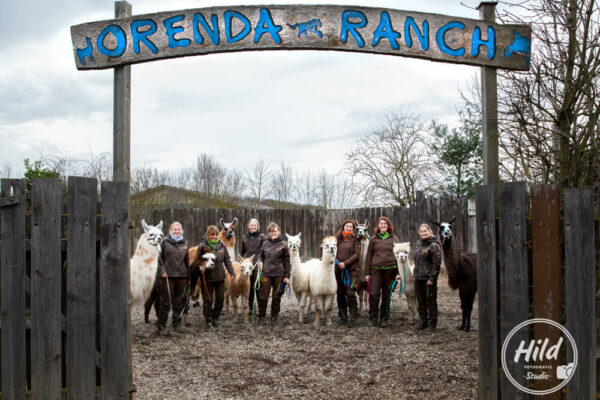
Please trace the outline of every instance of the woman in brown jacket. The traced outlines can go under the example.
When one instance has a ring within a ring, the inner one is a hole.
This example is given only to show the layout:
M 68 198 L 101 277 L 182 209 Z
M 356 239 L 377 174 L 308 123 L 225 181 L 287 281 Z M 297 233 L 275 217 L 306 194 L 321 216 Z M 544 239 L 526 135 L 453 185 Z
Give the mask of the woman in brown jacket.
M 420 330 L 426 329 L 430 331 L 436 331 L 438 313 L 437 300 L 437 280 L 440 272 L 441 260 L 441 247 L 437 239 L 433 233 L 429 225 L 424 223 L 419 226 L 418 232 L 420 237 L 414 252 L 414 258 L 415 266 L 413 274 L 415 281 L 415 288 L 418 304 L 418 308 L 420 319 L 420 324 L 417 329 Z
M 366 261 L 365 277 L 366 281 L 370 283 L 370 293 L 369 297 L 370 305 L 370 313 L 369 326 L 376 326 L 387 327 L 389 314 L 389 301 L 390 289 L 393 281 L 400 278 L 396 261 L 393 251 L 394 243 L 399 243 L 398 239 L 393 233 L 393 227 L 391 221 L 386 217 L 382 216 L 378 220 L 374 230 L 375 234 L 371 240 L 368 247 Z
M 354 221 L 347 219 L 343 223 L 336 235 L 337 241 L 337 252 L 335 273 L 338 289 L 337 293 L 338 313 L 339 317 L 338 324 L 350 327 L 356 326 L 356 322 L 358 315 L 356 292 L 360 281 L 360 265 L 359 261 L 360 249 L 360 240 L 354 235 L 355 225 Z M 350 311 L 350 318 L 348 321 L 348 307 Z
M 268 228 L 269 237 L 264 242 L 260 254 L 260 259 L 263 264 L 261 272 L 260 285 L 258 298 L 259 314 L 257 325 L 264 325 L 264 322 L 269 295 L 271 294 L 272 298 L 271 303 L 271 327 L 278 324 L 277 320 L 280 309 L 281 296 L 283 293 L 284 283 L 289 284 L 291 268 L 290 263 L 290 255 L 287 243 L 281 236 L 279 227 L 276 223 L 271 223 Z

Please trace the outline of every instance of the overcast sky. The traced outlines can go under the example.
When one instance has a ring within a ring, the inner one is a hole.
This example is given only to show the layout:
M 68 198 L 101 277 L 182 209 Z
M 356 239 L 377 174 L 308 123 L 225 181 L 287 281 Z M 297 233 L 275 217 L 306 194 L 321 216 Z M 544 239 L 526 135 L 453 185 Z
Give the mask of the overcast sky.
M 197 153 L 208 153 L 227 166 L 249 168 L 261 157 L 275 166 L 284 161 L 296 171 L 325 168 L 335 173 L 344 162 L 344 155 L 356 140 L 376 125 L 383 114 L 408 107 L 429 119 L 439 119 L 452 125 L 456 124 L 456 107 L 460 100 L 458 89 L 479 72 L 479 68 L 398 57 L 358 53 L 303 51 L 268 51 L 219 54 L 166 60 L 132 66 L 131 167 L 143 165 L 170 170 L 190 166 Z M 81 159 L 90 159 L 90 153 L 112 152 L 113 70 L 76 71 L 70 34 L 70 25 L 114 18 L 114 2 L 106 0 L 21 0 L 3 3 L 3 21 L 0 27 L 0 169 L 8 162 L 22 172 L 23 158 L 38 159 L 41 153 L 48 155 L 62 154 Z M 436 0 L 404 1 L 253 1 L 131 0 L 134 15 L 201 7 L 243 4 L 350 4 L 437 13 L 477 19 L 476 1 Z

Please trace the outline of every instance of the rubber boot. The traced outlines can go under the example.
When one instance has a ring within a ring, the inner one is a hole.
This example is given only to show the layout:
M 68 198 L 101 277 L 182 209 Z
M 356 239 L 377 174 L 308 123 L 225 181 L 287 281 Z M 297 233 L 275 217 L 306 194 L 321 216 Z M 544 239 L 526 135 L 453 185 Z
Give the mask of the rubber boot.
M 420 324 L 418 325 L 417 330 L 421 331 L 427 328 L 428 324 L 426 320 L 420 320 Z
M 426 331 L 431 332 L 435 332 L 436 330 L 437 321 L 435 320 L 430 320 L 426 329 Z
M 343 308 L 339 308 L 338 313 L 338 318 L 339 316 L 337 323 L 339 325 L 346 325 L 348 320 L 347 315 L 347 308 L 345 307 L 341 307 Z

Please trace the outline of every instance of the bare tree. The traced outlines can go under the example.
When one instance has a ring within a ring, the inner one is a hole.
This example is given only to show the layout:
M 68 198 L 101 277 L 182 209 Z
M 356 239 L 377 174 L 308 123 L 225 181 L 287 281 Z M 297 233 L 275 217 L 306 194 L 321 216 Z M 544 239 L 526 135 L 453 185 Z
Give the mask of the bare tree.
M 285 165 L 285 162 L 282 162 L 280 167 L 273 172 L 270 182 L 270 193 L 274 196 L 275 200 L 282 202 L 289 202 L 291 199 L 293 184 L 294 184 L 292 172 L 290 167 Z
M 398 205 L 405 206 L 414 201 L 418 190 L 429 191 L 433 190 L 433 177 L 434 171 L 425 141 L 428 135 L 428 129 L 421 116 L 408 111 L 403 111 L 396 113 L 390 113 L 383 117 L 379 127 L 374 129 L 361 139 L 346 156 L 349 161 L 346 171 L 351 175 L 361 194 L 364 203 L 368 205 Z
M 596 0 L 524 0 L 500 15 L 501 21 L 509 23 L 529 23 L 533 25 L 531 67 L 527 73 L 503 72 L 499 81 L 500 141 L 506 163 L 505 168 L 512 171 L 513 178 L 543 183 L 556 182 L 563 186 L 597 185 L 600 181 L 600 129 L 598 124 L 600 115 L 600 45 L 600 9 Z
M 2 167 L 0 170 L 0 178 L 1 178 L 13 179 L 24 176 L 21 172 L 17 171 L 9 161 L 5 160 L 2 165 Z
M 303 205 L 311 205 L 315 204 L 315 191 L 314 178 L 310 169 L 300 173 L 296 173 L 295 180 L 293 187 L 293 198 L 296 203 Z
M 265 194 L 265 190 L 268 182 L 271 176 L 269 169 L 269 163 L 267 163 L 261 158 L 255 164 L 251 171 L 247 173 L 248 181 L 249 183 L 248 188 L 252 197 L 256 198 L 259 205 Z
M 155 168 L 143 166 L 134 168 L 131 175 L 130 188 L 131 194 L 135 194 L 158 186 L 171 184 L 172 179 L 170 175 L 167 171 L 159 170 Z

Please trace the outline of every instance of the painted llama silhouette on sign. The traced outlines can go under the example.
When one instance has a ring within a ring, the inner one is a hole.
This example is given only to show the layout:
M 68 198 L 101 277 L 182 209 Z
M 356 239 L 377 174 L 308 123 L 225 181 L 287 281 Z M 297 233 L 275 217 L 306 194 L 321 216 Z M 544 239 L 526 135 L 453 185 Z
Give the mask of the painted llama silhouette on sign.
M 308 33 L 312 33 L 321 38 L 323 37 L 322 32 L 318 29 L 322 27 L 321 19 L 312 19 L 312 20 L 295 24 L 287 24 L 290 28 L 294 29 L 298 28 L 298 39 L 302 36 L 308 39 Z
M 85 56 L 89 58 L 90 62 L 94 63 L 96 61 L 95 60 L 92 54 L 93 54 L 93 49 L 90 37 L 86 37 L 87 46 L 85 48 L 81 49 L 77 49 L 76 52 L 81 64 L 85 65 L 86 64 L 85 60 Z

